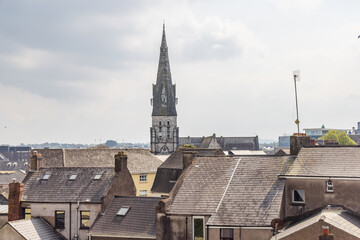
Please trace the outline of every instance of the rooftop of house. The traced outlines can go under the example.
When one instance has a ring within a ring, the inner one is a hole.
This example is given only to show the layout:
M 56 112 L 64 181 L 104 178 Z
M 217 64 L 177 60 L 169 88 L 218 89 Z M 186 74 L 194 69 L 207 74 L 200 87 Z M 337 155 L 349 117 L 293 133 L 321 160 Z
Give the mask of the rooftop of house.
M 18 181 L 22 182 L 25 177 L 25 172 L 21 171 L 17 170 L 19 171 L 0 171 L 0 184 L 6 185 L 13 181 L 14 178 Z
M 209 156 L 224 155 L 223 151 L 219 149 L 211 149 L 193 148 L 179 148 L 167 158 L 165 162 L 164 162 L 158 167 L 161 168 L 181 169 L 183 169 L 183 152 L 186 151 L 192 151 L 197 152 L 197 156 Z
M 7 223 L 9 225 L 14 229 L 25 239 L 47 239 L 59 240 L 63 240 L 67 239 L 65 238 L 60 234 L 55 231 L 52 227 L 41 218 L 32 217 L 31 219 L 26 219 L 14 221 L 11 221 Z
M 35 149 L 31 152 L 35 151 L 41 154 L 43 158 L 42 167 L 46 168 L 51 167 L 114 167 L 114 155 L 121 151 L 123 151 L 128 157 L 127 165 L 131 174 L 142 173 L 156 173 L 157 169 L 163 162 L 146 149 L 111 149 L 106 148 L 102 149 Z
M 314 146 L 312 147 L 303 147 L 295 159 L 291 163 L 288 168 L 280 175 L 288 177 L 293 176 L 297 177 L 301 176 L 310 177 L 344 177 L 359 178 L 360 167 L 359 163 L 360 153 L 360 146 Z
M 65 168 L 54 168 L 42 169 L 42 168 L 35 172 L 30 172 L 24 182 L 25 182 L 24 191 L 22 197 L 22 201 L 35 202 L 91 202 L 100 203 L 104 194 L 106 193 L 115 175 L 114 168 L 96 167 L 84 168 L 69 167 Z
M 13 171 L 24 170 L 26 169 L 28 164 L 27 162 L 19 161 L 16 162 L 16 161 L 11 162 L 11 161 L 0 160 L 0 171 Z
M 302 230 L 322 220 L 322 225 L 327 224 L 331 225 L 346 232 L 351 235 L 358 237 L 360 236 L 360 218 L 345 210 L 341 208 L 326 208 L 306 218 L 292 224 L 287 227 L 281 231 L 276 237 L 272 237 L 271 240 L 288 238 L 293 234 Z
M 197 157 L 182 176 L 183 180 L 176 194 L 168 212 L 170 214 L 174 214 L 207 215 L 211 216 L 207 225 L 226 226 L 270 226 L 271 220 L 278 217 L 280 213 L 280 207 L 283 194 L 284 180 L 276 178 L 289 159 L 289 156 L 243 156 L 239 157 L 231 156 L 219 156 L 217 157 Z
M 198 156 L 206 156 L 221 155 L 225 154 L 219 149 L 207 149 L 185 148 L 178 148 L 174 153 L 170 155 L 164 163 L 158 168 L 156 176 L 151 190 L 152 192 L 169 193 L 172 189 L 176 182 L 178 178 L 181 174 L 183 169 L 183 151 L 193 151 L 198 152 Z
M 156 238 L 156 232 L 155 228 L 156 220 L 156 207 L 162 198 L 152 197 L 131 197 L 115 196 L 104 214 L 99 216 L 94 225 L 90 233 L 92 236 L 111 235 L 111 236 L 126 237 L 131 236 L 131 238 Z M 121 208 L 129 208 L 128 212 L 124 211 L 125 214 L 118 214 Z

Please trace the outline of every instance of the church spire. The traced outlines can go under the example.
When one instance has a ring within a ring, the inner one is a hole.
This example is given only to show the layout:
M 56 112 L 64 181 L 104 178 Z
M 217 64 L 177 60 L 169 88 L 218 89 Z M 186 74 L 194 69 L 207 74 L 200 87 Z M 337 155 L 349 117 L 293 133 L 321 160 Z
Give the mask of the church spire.
M 177 116 L 176 109 L 175 104 L 176 106 L 176 98 L 175 85 L 172 84 L 172 79 L 171 75 L 167 44 L 166 40 L 165 27 L 165 23 L 163 23 L 163 30 L 161 44 L 160 48 L 160 52 L 156 85 L 153 85 L 153 111 L 152 116 Z

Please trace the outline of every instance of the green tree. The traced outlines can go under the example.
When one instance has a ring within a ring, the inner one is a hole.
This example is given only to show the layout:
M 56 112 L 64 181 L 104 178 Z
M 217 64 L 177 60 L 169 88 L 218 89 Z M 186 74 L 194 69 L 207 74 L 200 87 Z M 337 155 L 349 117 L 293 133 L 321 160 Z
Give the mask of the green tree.
M 330 131 L 320 138 L 320 139 L 324 140 L 328 140 L 335 141 L 339 143 L 339 145 L 357 145 L 346 133 L 342 131 L 330 130 Z

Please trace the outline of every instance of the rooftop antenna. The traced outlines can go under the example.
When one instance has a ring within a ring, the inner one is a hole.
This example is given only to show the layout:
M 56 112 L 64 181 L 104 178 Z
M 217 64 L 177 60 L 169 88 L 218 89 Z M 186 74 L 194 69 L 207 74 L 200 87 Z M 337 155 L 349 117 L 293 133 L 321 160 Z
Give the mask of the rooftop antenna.
M 296 118 L 295 122 L 297 125 L 298 132 L 298 136 L 300 136 L 299 123 L 300 123 L 299 118 L 298 108 L 297 91 L 296 82 L 299 81 L 300 81 L 300 70 L 294 70 L 293 73 L 294 80 L 295 92 L 296 107 L 297 119 Z

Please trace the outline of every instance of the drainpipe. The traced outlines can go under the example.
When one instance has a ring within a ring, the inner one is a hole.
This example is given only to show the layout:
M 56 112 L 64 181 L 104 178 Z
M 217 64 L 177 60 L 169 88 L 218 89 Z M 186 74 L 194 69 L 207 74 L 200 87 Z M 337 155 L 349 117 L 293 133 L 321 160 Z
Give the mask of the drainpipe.
M 71 226 L 72 228 L 71 221 L 71 215 L 72 205 L 70 201 L 69 206 L 69 239 L 71 239 Z
M 78 240 L 78 217 L 79 213 L 78 215 L 79 209 L 79 201 L 77 202 L 76 213 L 76 218 L 75 227 L 75 231 L 74 240 Z
M 188 216 L 186 216 L 186 220 L 185 231 L 186 240 L 188 240 Z

